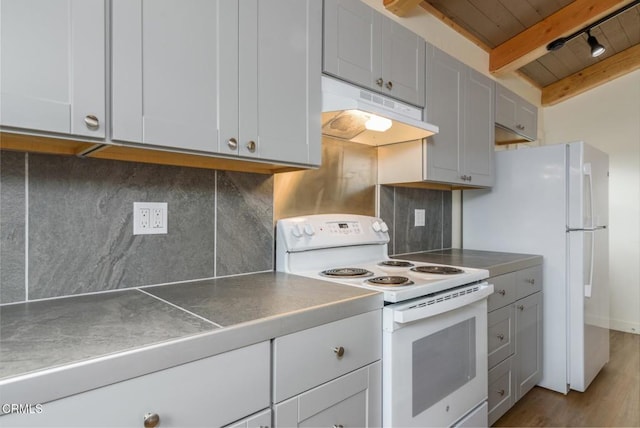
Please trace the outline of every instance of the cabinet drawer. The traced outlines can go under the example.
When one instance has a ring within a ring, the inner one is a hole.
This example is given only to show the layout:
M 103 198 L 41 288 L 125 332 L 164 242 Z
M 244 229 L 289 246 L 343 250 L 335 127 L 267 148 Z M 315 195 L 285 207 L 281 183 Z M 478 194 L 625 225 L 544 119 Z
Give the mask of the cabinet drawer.
M 270 345 L 267 341 L 246 347 L 107 386 L 51 402 L 42 404 L 42 414 L 8 414 L 0 417 L 0 425 L 15 427 L 134 427 L 143 426 L 144 414 L 155 413 L 160 417 L 160 427 L 188 427 L 223 426 L 270 406 L 269 384 L 270 380 Z
M 516 273 L 514 272 L 490 278 L 489 281 L 494 284 L 494 292 L 488 297 L 488 313 L 494 310 L 513 303 L 516 299 Z
M 491 368 L 501 361 L 512 355 L 515 351 L 515 310 L 513 304 L 494 311 L 488 313 L 488 367 Z
M 513 364 L 513 357 L 510 357 L 489 371 L 488 376 L 488 393 L 489 415 L 488 422 L 490 426 L 502 416 L 508 409 L 512 407 L 515 401 L 513 391 L 514 380 L 512 362 Z
M 274 368 L 274 402 L 279 402 L 351 371 L 380 359 L 382 334 L 381 319 L 381 311 L 377 310 L 295 333 L 275 339 L 273 348 Z M 343 352 L 341 357 L 339 351 L 341 347 Z
M 524 269 L 516 272 L 516 300 L 530 295 L 536 292 L 542 291 L 543 277 L 543 270 L 542 266 L 535 266 L 530 268 Z

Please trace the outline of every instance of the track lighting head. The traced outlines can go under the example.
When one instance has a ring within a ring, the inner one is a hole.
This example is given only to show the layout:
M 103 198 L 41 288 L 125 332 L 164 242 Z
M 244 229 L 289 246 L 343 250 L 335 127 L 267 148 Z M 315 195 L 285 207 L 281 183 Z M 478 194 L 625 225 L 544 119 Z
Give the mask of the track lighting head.
M 596 37 L 591 35 L 589 30 L 586 31 L 588 38 L 587 36 L 587 41 L 591 49 L 591 55 L 592 57 L 596 57 L 604 53 L 606 49 L 606 48 L 597 41 Z

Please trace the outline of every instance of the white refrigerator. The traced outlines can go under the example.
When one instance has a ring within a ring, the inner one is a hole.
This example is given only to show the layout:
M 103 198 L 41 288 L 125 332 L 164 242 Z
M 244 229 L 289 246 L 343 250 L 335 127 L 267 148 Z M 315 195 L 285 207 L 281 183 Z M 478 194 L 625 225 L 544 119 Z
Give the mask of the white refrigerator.
M 570 389 L 584 391 L 609 359 L 608 218 L 608 155 L 582 142 L 496 152 L 495 172 L 496 180 L 493 188 L 486 190 L 464 190 L 463 195 L 463 248 L 538 254 L 544 255 L 543 280 L 543 377 L 538 385 L 566 394 Z

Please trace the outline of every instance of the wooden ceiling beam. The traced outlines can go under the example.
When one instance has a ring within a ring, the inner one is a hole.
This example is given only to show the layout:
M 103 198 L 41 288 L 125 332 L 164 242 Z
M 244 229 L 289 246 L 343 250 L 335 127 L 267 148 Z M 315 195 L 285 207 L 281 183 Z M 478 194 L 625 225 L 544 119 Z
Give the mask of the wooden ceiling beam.
M 409 15 L 410 13 L 422 0 L 383 0 L 383 4 L 386 9 L 397 16 L 402 17 Z
M 633 0 L 574 0 L 573 2 L 548 17 L 494 48 L 490 54 L 489 72 L 496 74 L 500 74 L 514 71 L 527 64 L 538 59 L 547 53 L 546 46 L 551 42 L 558 38 L 567 36 L 579 30 L 631 2 Z
M 587 91 L 591 89 L 634 71 L 640 69 L 640 43 L 618 53 L 567 77 L 543 88 L 542 91 L 541 102 L 543 106 L 550 106 L 558 103 Z

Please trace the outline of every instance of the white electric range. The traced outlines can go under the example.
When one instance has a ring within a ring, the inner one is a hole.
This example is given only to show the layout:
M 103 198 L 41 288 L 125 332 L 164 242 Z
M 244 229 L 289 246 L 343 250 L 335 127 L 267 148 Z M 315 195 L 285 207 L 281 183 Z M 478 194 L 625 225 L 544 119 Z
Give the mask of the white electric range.
M 385 306 L 383 310 L 383 426 L 423 427 L 428 426 L 487 426 L 487 324 L 486 299 L 493 291 L 493 286 L 485 281 L 490 275 L 487 270 L 390 259 L 388 255 L 388 227 L 380 218 L 348 214 L 324 214 L 282 219 L 277 222 L 276 270 L 332 282 L 380 291 L 384 294 Z

